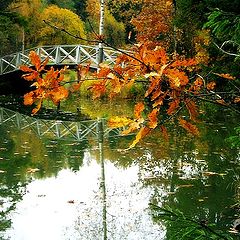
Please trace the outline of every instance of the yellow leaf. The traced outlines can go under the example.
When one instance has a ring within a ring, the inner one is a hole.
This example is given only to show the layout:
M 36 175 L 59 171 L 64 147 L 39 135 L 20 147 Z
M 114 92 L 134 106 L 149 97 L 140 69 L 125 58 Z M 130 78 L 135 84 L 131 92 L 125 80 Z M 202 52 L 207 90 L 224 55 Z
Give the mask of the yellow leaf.
M 135 139 L 131 145 L 130 145 L 129 149 L 135 147 L 136 144 L 144 137 L 150 133 L 151 129 L 147 127 L 142 127 L 137 134 Z

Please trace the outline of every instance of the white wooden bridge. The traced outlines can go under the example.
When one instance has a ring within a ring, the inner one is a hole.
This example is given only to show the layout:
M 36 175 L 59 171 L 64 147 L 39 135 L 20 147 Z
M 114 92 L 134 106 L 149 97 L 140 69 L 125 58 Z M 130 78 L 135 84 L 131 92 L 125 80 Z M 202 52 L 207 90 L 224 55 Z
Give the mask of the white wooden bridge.
M 13 126 L 20 130 L 29 131 L 29 130 L 34 132 L 40 137 L 44 137 L 52 139 L 67 140 L 78 141 L 82 141 L 88 139 L 99 140 L 100 137 L 121 136 L 121 131 L 124 129 L 113 129 L 108 127 L 105 119 L 87 120 L 75 122 L 71 121 L 54 120 L 50 120 L 40 119 L 22 114 L 6 108 L 0 107 L 0 125 L 6 124 L 9 126 Z M 101 134 L 101 136 L 98 135 Z
M 69 65 L 67 66 L 74 65 L 83 64 L 91 61 L 91 68 L 97 68 L 98 64 L 98 60 L 99 46 L 77 45 L 55 45 L 53 46 L 46 46 L 38 47 L 26 50 L 23 52 L 19 52 L 5 56 L 0 58 L 0 75 L 7 74 L 11 72 L 18 71 L 21 65 L 26 65 L 30 66 L 31 64 L 29 59 L 29 55 L 30 51 L 35 51 L 40 57 L 43 62 L 47 58 L 49 58 L 49 62 L 48 65 Z M 115 62 L 116 58 L 119 54 L 119 52 L 110 48 L 104 47 L 103 50 L 104 55 L 103 56 L 103 60 L 110 64 Z

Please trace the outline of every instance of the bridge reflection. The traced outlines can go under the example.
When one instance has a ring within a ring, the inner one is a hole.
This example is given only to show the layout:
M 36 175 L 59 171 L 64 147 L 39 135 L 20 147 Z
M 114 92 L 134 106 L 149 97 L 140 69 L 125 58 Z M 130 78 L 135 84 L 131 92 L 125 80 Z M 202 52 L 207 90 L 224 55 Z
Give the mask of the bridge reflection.
M 12 110 L 6 108 L 0 107 L 0 124 L 6 124 L 15 126 L 17 129 L 26 131 L 31 130 L 35 132 L 39 137 L 45 137 L 53 139 L 57 139 L 78 141 L 82 141 L 86 139 L 92 139 L 99 140 L 99 131 L 101 130 L 103 137 L 115 136 L 121 136 L 122 129 L 113 129 L 108 127 L 106 119 L 101 118 L 94 120 L 87 120 L 74 122 L 74 121 L 53 120 L 39 119 L 35 117 L 28 116 Z

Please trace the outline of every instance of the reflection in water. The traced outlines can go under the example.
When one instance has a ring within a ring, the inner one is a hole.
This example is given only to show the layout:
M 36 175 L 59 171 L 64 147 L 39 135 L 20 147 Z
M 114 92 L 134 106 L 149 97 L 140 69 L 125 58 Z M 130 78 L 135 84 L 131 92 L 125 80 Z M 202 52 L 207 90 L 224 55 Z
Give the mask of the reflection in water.
M 32 131 L 19 131 L 13 126 L 7 124 L 0 126 L 0 175 L 1 239 L 47 240 L 84 239 L 115 239 L 150 239 L 163 239 L 173 234 L 175 226 L 166 224 L 159 219 L 155 218 L 155 214 L 149 207 L 149 202 L 162 207 L 168 205 L 181 211 L 188 216 L 198 220 L 207 219 L 210 223 L 215 222 L 219 228 L 228 231 L 238 211 L 234 204 L 239 200 L 239 151 L 230 149 L 223 140 L 232 127 L 224 124 L 218 125 L 208 124 L 206 128 L 202 129 L 202 135 L 200 139 L 193 138 L 172 129 L 172 138 L 168 143 L 157 133 L 152 135 L 135 149 L 126 152 L 120 150 L 127 147 L 131 139 L 115 137 L 104 137 L 104 142 L 101 133 L 102 125 L 98 120 L 98 142 L 87 138 L 81 142 L 41 139 Z

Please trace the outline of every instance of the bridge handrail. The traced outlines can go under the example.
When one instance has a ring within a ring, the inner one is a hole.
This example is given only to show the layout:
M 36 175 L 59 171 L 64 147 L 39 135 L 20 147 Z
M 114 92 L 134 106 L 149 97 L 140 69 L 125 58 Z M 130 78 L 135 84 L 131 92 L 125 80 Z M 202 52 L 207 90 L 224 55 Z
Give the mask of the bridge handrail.
M 28 49 L 23 52 L 14 53 L 4 56 L 0 58 L 0 75 L 6 74 L 12 72 L 19 70 L 19 66 L 24 65 L 31 65 L 29 59 L 29 55 L 30 51 L 36 51 L 40 56 L 42 61 L 48 57 L 50 58 L 49 64 L 58 65 L 67 65 L 78 64 L 83 63 L 90 60 L 92 63 L 92 67 L 97 68 L 98 62 L 98 57 L 99 45 L 85 45 L 79 44 L 77 45 L 48 45 L 40 46 Z M 121 54 L 120 52 L 113 49 L 109 47 L 104 47 L 104 60 L 110 63 L 114 63 L 117 56 Z M 120 49 L 121 51 L 130 52 Z

